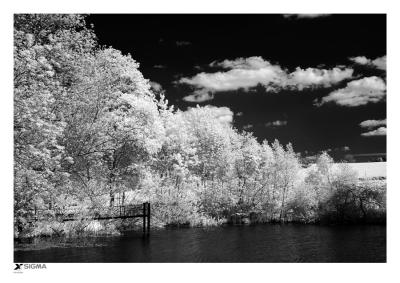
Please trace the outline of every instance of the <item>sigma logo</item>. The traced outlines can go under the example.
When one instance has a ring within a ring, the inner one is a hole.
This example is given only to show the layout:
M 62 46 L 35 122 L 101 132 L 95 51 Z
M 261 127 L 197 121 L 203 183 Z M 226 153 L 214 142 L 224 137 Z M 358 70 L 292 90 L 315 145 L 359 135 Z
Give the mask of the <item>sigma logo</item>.
M 24 270 L 32 270 L 43 269 L 47 269 L 46 264 L 19 264 L 15 263 L 14 272 L 22 272 Z

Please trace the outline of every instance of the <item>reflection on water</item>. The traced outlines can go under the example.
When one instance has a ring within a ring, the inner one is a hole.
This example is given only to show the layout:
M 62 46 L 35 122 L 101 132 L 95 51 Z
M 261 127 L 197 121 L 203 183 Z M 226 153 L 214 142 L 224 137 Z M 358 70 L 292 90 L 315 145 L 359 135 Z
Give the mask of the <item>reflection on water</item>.
M 14 252 L 14 262 L 21 262 L 386 262 L 386 226 L 344 226 L 334 227 L 310 225 L 258 225 L 256 226 L 245 226 L 210 228 L 206 229 L 194 228 L 153 231 L 149 237 L 142 237 L 140 233 L 132 233 L 124 236 L 104 239 L 100 238 L 95 239 L 93 245 L 76 247 L 50 248 L 26 251 L 18 250 Z

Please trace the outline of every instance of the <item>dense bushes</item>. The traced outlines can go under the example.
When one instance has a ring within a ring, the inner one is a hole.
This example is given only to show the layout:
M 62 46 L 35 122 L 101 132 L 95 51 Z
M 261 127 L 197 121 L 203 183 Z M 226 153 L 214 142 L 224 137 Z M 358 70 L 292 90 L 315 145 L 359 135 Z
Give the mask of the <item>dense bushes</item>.
M 114 204 L 125 204 L 149 201 L 155 205 L 153 222 L 157 225 L 217 225 L 235 214 L 251 214 L 261 221 L 340 222 L 374 221 L 385 218 L 385 184 L 360 183 L 348 167 L 333 173 L 331 158 L 323 153 L 314 168 L 305 175 L 298 157 L 291 145 L 283 146 L 277 141 L 260 143 L 249 133 L 236 131 L 231 125 L 233 114 L 228 108 L 211 106 L 191 108 L 185 111 L 174 110 L 164 98 L 163 93 L 153 91 L 138 69 L 140 65 L 129 55 L 124 55 L 115 49 L 98 46 L 93 31 L 87 28 L 83 17 L 75 15 L 16 15 L 14 30 L 14 190 L 15 234 L 62 233 L 78 234 L 88 229 L 111 231 L 119 228 L 81 222 L 74 227 L 58 229 L 63 225 L 56 222 L 30 224 L 28 220 L 37 208 L 52 211 L 67 211 L 72 206 L 81 209 L 83 213 Z

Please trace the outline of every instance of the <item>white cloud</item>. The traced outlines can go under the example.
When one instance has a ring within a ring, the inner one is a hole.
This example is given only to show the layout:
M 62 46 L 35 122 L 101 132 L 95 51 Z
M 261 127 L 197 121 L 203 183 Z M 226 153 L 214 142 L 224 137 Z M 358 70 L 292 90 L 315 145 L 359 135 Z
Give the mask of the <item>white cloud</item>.
M 274 121 L 265 123 L 265 126 L 268 127 L 278 127 L 285 126 L 287 125 L 287 121 L 279 120 Z
M 377 58 L 374 60 L 372 62 L 373 65 L 377 67 L 376 68 L 383 70 L 386 70 L 386 63 L 387 65 L 386 58 L 386 54 L 385 56 Z
M 387 129 L 385 128 L 387 127 L 379 127 L 378 129 L 374 130 L 364 133 L 363 133 L 360 135 L 366 137 L 375 136 L 386 136 Z
M 350 57 L 349 60 L 354 62 L 358 64 L 365 65 L 370 63 L 372 61 L 364 56 L 357 56 L 355 57 Z
M 346 87 L 332 92 L 327 96 L 323 97 L 320 103 L 315 104 L 319 106 L 326 103 L 332 102 L 342 106 L 350 107 L 354 107 L 368 104 L 369 103 L 376 103 L 380 101 L 385 98 L 386 92 L 386 85 L 383 79 L 374 76 L 348 82 Z
M 386 119 L 382 119 L 384 120 L 367 120 L 360 123 L 360 125 L 362 128 L 366 128 L 370 129 L 375 128 L 381 126 L 386 126 Z
M 274 92 L 284 88 L 301 90 L 305 88 L 316 87 L 328 87 L 341 81 L 352 77 L 353 69 L 341 67 L 336 67 L 332 69 L 325 69 L 311 68 L 303 69 L 298 67 L 294 72 L 289 73 L 276 64 L 272 64 L 261 57 L 256 56 L 245 58 L 238 58 L 234 60 L 225 60 L 221 62 L 214 61 L 209 65 L 212 67 L 220 67 L 227 70 L 210 73 L 202 72 L 190 78 L 182 78 L 177 82 L 194 86 L 200 93 L 210 92 L 212 93 L 224 91 L 232 91 L 242 89 L 245 91 L 249 91 L 258 85 L 264 86 L 267 91 Z
M 161 84 L 158 83 L 153 81 L 150 81 L 149 83 L 151 87 L 154 91 L 159 92 L 163 91 L 163 89 L 161 85 Z
M 239 117 L 242 116 L 243 116 L 243 112 L 237 112 L 235 115 Z
M 187 102 L 197 103 L 201 103 L 207 101 L 212 100 L 214 97 L 212 93 L 206 89 L 200 89 L 198 90 L 197 90 L 192 94 L 184 97 L 183 100 Z
M 368 57 L 362 56 L 350 57 L 349 60 L 350 60 L 356 63 L 356 64 L 365 65 L 371 66 L 381 70 L 386 70 L 386 54 L 385 56 L 379 57 L 373 60 L 371 59 L 366 58 Z
M 215 118 L 217 118 L 220 122 L 224 123 L 228 123 L 228 124 L 232 123 L 233 119 L 233 115 L 234 115 L 233 111 L 229 110 L 231 109 L 227 107 L 219 107 L 208 105 L 204 107 L 212 110 L 212 112 Z
M 165 65 L 157 64 L 158 65 L 154 65 L 153 68 L 163 69 L 167 67 Z
M 312 86 L 321 86 L 328 87 L 339 82 L 352 77 L 353 73 L 353 69 L 347 68 L 342 68 L 336 67 L 330 70 L 328 69 L 322 69 L 312 68 L 302 69 L 297 67 L 295 71 L 289 74 L 289 85 L 292 85 L 301 90 L 304 88 Z
M 245 130 L 248 130 L 253 128 L 253 125 L 251 124 L 247 124 L 243 126 L 244 131 Z
M 303 19 L 307 18 L 309 19 L 313 18 L 322 17 L 330 16 L 330 14 L 283 14 L 283 17 L 288 18 Z
M 273 71 L 268 69 L 258 70 L 253 70 L 235 69 L 227 72 L 207 73 L 202 72 L 191 78 L 182 78 L 179 83 L 184 83 L 198 87 L 210 89 L 208 90 L 213 91 L 228 91 L 237 90 L 241 88 L 246 89 L 257 86 L 259 84 L 263 84 L 267 85 L 279 79 Z
M 227 69 L 255 69 L 255 70 L 272 66 L 271 63 L 263 59 L 262 57 L 258 56 L 253 56 L 251 57 L 245 58 L 241 57 L 234 60 L 227 60 L 227 59 L 221 62 L 215 61 L 209 64 L 212 67 L 218 66 Z
M 279 82 L 285 74 L 283 70 L 277 65 L 273 65 L 259 57 L 252 57 L 248 58 L 239 58 L 235 60 L 224 60 L 222 63 L 214 62 L 209 65 L 214 66 L 219 66 L 230 70 L 211 73 L 202 72 L 191 78 L 181 78 L 178 82 L 196 86 L 194 87 L 207 89 L 214 92 L 221 91 L 228 91 L 237 90 L 242 88 L 247 90 L 260 84 L 264 85 L 279 84 Z

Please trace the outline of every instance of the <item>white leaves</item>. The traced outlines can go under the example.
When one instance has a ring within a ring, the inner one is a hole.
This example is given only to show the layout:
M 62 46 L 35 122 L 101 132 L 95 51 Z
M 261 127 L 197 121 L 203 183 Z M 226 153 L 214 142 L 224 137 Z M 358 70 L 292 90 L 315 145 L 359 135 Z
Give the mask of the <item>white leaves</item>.
M 71 83 L 66 79 L 73 71 L 74 61 L 65 62 L 66 53 L 75 51 L 68 50 L 69 46 L 64 44 L 74 31 L 56 36 L 39 34 L 35 37 L 37 24 L 45 19 L 50 24 L 42 28 L 49 28 L 56 15 L 17 15 L 14 33 L 15 37 L 14 46 L 14 126 L 15 164 L 16 199 L 19 205 L 30 205 L 26 202 L 35 193 L 35 199 L 55 193 L 55 188 L 67 175 L 62 167 L 61 162 L 65 149 L 61 142 L 67 125 L 63 119 L 64 94 L 66 86 Z M 55 68 L 58 68 L 59 77 L 55 77 Z
M 33 34 L 27 33 L 26 36 L 27 45 L 28 47 L 32 47 L 32 46 L 34 43 L 34 36 Z
M 65 158 L 65 161 L 71 164 L 75 163 L 74 162 L 73 158 L 69 156 Z
M 15 52 L 15 83 L 14 96 L 15 176 L 16 204 L 22 207 L 19 212 L 32 206 L 30 198 L 44 205 L 52 199 L 68 204 L 70 200 L 61 201 L 61 197 L 66 192 L 82 197 L 82 206 L 101 203 L 101 194 L 131 190 L 138 190 L 137 199 L 164 200 L 179 207 L 176 215 L 200 213 L 221 215 L 233 209 L 263 209 L 267 207 L 274 213 L 285 208 L 284 198 L 296 193 L 300 163 L 291 145 L 283 146 L 277 141 L 270 145 L 266 142 L 260 144 L 255 137 L 246 133 L 239 133 L 232 127 L 233 113 L 229 108 L 213 106 L 190 108 L 186 111 L 175 111 L 168 104 L 159 86 L 153 83 L 153 89 L 139 70 L 139 65 L 130 55 L 126 56 L 112 48 L 95 49 L 92 36 L 87 30 L 61 29 L 34 39 L 30 32 L 16 31 Z M 249 88 L 258 84 L 260 69 L 266 85 L 279 82 L 278 78 L 283 71 L 291 81 L 283 86 L 299 87 L 328 86 L 352 76 L 352 71 L 335 68 L 331 70 L 297 69 L 291 75 L 261 58 L 252 57 L 214 63 L 231 70 L 218 75 L 214 84 L 206 87 L 216 90 L 236 89 L 243 82 L 232 80 L 235 76 L 244 74 L 252 78 L 244 87 Z M 314 178 L 318 182 L 323 182 L 321 175 L 328 174 L 332 160 L 327 156 L 321 156 Z M 351 180 L 352 174 L 345 175 L 347 169 L 343 169 L 344 179 Z M 284 121 L 275 121 L 272 126 L 285 125 Z M 153 91 L 161 92 L 158 102 Z M 299 190 L 297 195 L 303 196 L 307 193 Z

